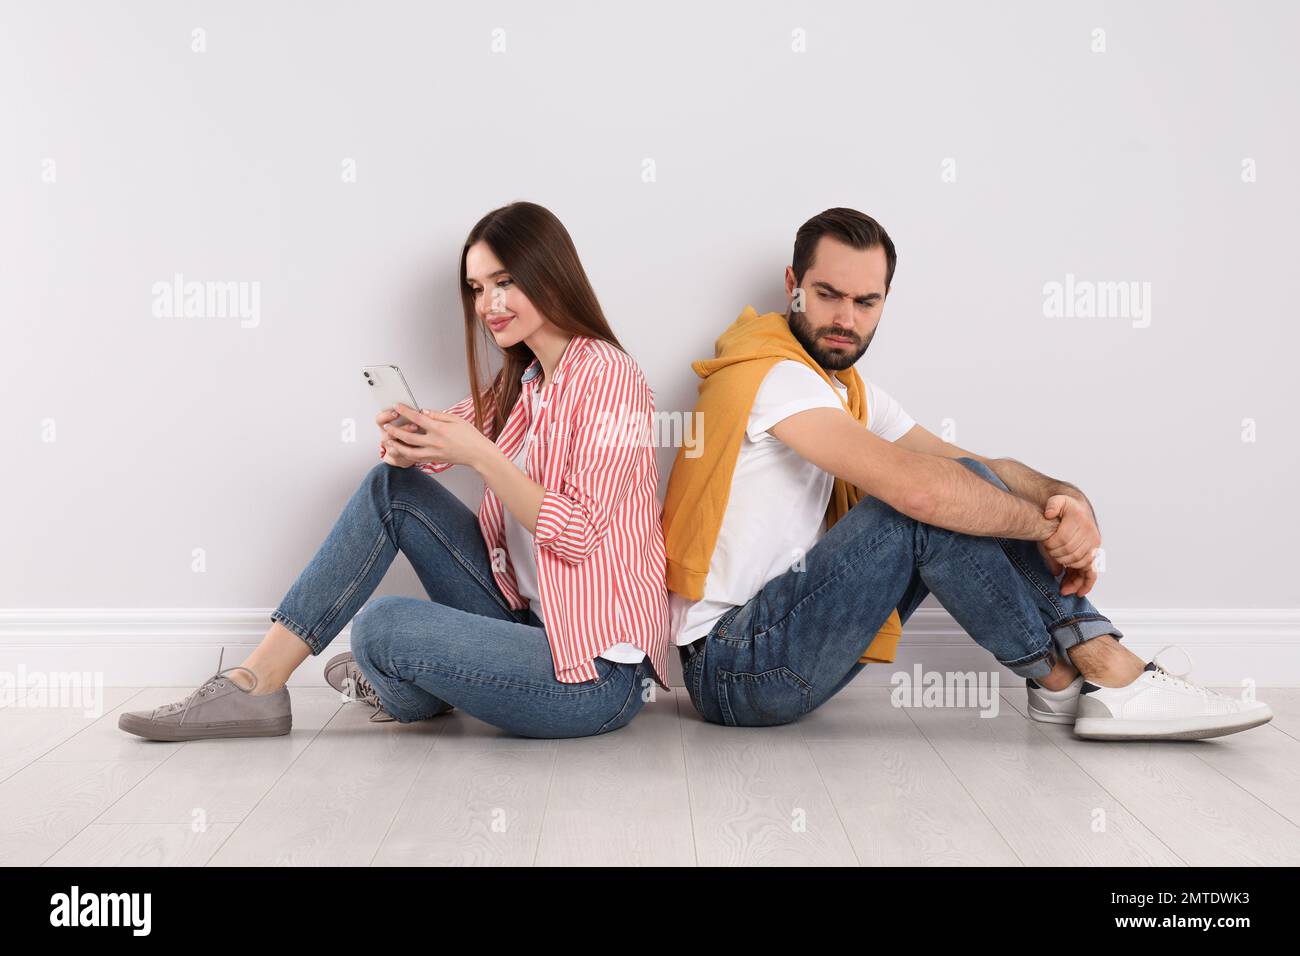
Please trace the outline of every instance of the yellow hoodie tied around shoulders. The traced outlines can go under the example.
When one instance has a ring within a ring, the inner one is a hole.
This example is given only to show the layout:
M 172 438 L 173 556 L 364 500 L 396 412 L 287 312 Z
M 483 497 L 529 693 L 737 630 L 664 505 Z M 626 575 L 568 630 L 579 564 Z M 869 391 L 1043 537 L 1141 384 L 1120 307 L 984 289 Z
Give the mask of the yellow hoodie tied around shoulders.
M 678 450 L 667 487 L 662 519 L 667 557 L 667 587 L 690 599 L 701 600 L 712 556 L 728 502 L 734 470 L 752 406 L 765 374 L 779 361 L 791 359 L 811 367 L 831 386 L 829 373 L 811 358 L 790 330 L 785 314 L 771 312 L 760 315 L 749 305 L 716 342 L 714 359 L 694 361 L 691 367 L 702 380 L 695 409 L 702 421 L 702 454 L 687 458 L 685 445 Z M 899 613 L 894 608 L 859 660 L 863 663 L 886 663 L 894 661 L 902 629 Z M 866 428 L 869 414 L 864 383 L 853 367 L 832 373 L 848 388 L 846 410 Z M 858 488 L 836 477 L 826 515 L 828 529 L 864 496 Z

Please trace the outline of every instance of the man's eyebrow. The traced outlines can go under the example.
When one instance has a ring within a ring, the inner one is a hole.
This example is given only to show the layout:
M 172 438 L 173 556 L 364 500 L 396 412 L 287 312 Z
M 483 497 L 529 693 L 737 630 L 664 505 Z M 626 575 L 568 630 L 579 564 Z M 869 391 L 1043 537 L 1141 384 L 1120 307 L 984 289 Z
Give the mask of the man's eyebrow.
M 848 294 L 836 288 L 823 280 L 819 280 L 813 283 L 814 288 L 819 288 L 838 296 L 847 296 Z M 882 298 L 881 294 L 877 292 L 872 292 L 859 296 L 853 298 L 858 301 L 869 301 Z

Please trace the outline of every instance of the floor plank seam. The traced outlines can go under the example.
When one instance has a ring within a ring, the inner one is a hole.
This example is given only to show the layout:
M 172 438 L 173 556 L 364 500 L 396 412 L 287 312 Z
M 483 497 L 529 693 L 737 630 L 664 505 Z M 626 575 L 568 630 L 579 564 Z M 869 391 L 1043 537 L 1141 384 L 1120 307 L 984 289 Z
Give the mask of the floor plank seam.
M 203 863 L 204 868 L 209 867 L 224 847 L 255 812 L 267 795 L 273 791 L 283 777 L 314 744 L 323 732 L 342 711 L 345 704 L 341 701 L 336 704 L 336 708 L 313 734 L 307 743 L 285 766 L 280 773 L 269 784 L 254 803 Z
M 1273 726 L 1279 732 L 1300 743 L 1300 735 L 1293 733 L 1281 726 L 1274 726 L 1270 720 L 1269 726 Z
M 0 784 L 4 783 L 41 760 L 50 753 L 65 745 L 90 728 L 102 718 L 102 716 L 91 721 L 78 730 L 66 737 L 59 740 L 46 749 L 0 779 Z M 135 692 L 113 708 L 114 710 L 124 706 L 141 694 L 147 688 L 138 688 Z
M 863 864 L 853 840 L 844 822 L 837 804 L 825 780 L 819 764 L 807 739 L 803 732 L 803 726 L 796 723 L 796 729 L 804 746 L 809 759 L 816 773 L 834 813 L 837 821 L 857 867 L 862 868 Z
M 1300 826 L 1271 804 L 1211 763 L 1198 751 L 1202 749 L 1198 747 L 1194 755 L 1199 761 L 1266 808 L 1296 829 L 1300 831 Z
M 126 791 L 102 809 L 99 813 L 59 847 L 39 865 L 43 865 L 65 847 L 72 842 L 84 831 L 97 824 L 100 819 L 138 787 L 181 751 L 181 746 L 177 748 L 161 760 Z
M 969 791 L 961 777 L 957 774 L 922 728 L 911 715 L 907 706 L 902 709 L 914 727 L 957 783 L 968 798 L 1007 846 L 1011 853 L 1015 856 L 1021 867 L 1026 867 L 1024 860 L 1003 831 L 994 822 L 988 815 L 980 801 Z
M 105 814 L 119 800 L 114 800 L 45 857 L 37 866 L 43 866 L 76 838 Z M 71 742 L 78 736 L 88 730 L 101 720 L 102 716 L 87 724 L 78 731 L 53 746 L 25 765 L 22 769 L 33 766 L 50 753 Z M 122 799 L 179 751 L 179 748 L 160 761 L 118 799 Z M 127 705 L 146 690 L 140 688 L 112 709 L 116 710 Z
M 1190 865 L 1187 860 L 1155 832 L 1150 827 L 1142 817 L 1114 794 L 1082 766 L 1078 761 L 1035 721 L 1031 720 L 1028 716 L 1024 716 L 1025 720 L 1033 724 L 1034 731 L 1047 740 L 1089 779 L 1093 781 L 1097 786 L 1121 807 L 1154 839 L 1163 846 L 1185 867 Z
M 675 692 L 674 712 L 678 725 L 679 737 L 683 766 L 684 781 L 686 785 L 688 818 L 692 847 L 694 866 L 699 868 L 699 854 L 694 817 L 693 796 L 690 783 L 689 766 L 686 749 L 684 720 L 681 713 L 681 705 L 682 697 Z
M 381 851 L 392 830 L 393 825 L 400 815 L 402 810 L 413 791 L 423 769 L 436 747 L 437 741 L 445 731 L 446 723 L 441 723 L 430 741 L 429 747 L 424 751 L 410 783 L 398 804 L 383 834 L 377 843 L 375 849 L 366 865 L 368 868 L 375 866 L 374 861 Z
M 553 751 L 553 757 L 548 780 L 546 795 L 539 824 L 531 867 L 536 867 L 544 837 L 546 822 L 549 811 L 549 801 L 553 786 L 560 749 L 558 742 Z

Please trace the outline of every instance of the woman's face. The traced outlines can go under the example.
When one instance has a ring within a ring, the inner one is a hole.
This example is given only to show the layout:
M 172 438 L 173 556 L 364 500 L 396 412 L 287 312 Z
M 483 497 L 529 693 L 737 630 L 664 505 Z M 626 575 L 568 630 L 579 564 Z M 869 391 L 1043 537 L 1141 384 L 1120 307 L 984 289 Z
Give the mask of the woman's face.
M 466 255 L 466 281 L 472 293 L 477 314 L 487 327 L 499 347 L 504 349 L 523 341 L 543 326 L 547 322 L 519 288 L 486 242 L 480 241 L 470 247 Z

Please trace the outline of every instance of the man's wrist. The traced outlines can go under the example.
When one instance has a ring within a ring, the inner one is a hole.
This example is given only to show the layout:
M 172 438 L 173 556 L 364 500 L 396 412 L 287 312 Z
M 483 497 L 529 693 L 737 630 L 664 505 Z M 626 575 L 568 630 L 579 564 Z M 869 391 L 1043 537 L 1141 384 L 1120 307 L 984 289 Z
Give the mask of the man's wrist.
M 1050 494 L 1058 494 L 1067 496 L 1075 499 L 1083 503 L 1087 507 L 1095 522 L 1095 511 L 1086 495 L 1078 487 L 1068 483 L 1057 481 L 1054 489 Z

